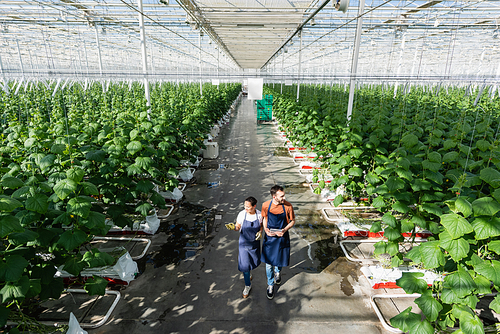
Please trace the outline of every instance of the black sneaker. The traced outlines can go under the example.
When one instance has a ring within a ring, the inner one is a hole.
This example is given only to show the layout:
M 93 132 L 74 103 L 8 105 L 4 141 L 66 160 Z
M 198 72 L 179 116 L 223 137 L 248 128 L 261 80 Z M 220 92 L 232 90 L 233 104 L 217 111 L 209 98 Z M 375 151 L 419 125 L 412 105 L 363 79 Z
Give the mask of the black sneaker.
M 268 299 L 271 300 L 274 298 L 274 289 L 272 285 L 268 285 L 268 287 L 266 293 Z
M 281 273 L 277 272 L 275 274 L 275 283 L 279 285 L 280 283 L 281 285 Z

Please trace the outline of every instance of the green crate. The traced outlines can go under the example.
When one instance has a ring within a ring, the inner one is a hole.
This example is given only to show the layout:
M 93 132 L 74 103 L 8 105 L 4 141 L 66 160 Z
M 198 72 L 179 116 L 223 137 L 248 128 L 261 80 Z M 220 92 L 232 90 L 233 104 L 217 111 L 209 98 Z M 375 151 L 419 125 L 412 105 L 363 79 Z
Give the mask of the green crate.
M 272 111 L 270 110 L 258 110 L 257 113 L 257 120 L 260 121 L 272 121 Z

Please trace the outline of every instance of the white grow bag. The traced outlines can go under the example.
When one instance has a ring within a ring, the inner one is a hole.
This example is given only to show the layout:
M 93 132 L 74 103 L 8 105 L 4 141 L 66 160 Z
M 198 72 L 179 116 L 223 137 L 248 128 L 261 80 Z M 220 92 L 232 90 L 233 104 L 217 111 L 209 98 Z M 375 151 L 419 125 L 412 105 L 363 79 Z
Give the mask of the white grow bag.
M 115 265 L 111 266 L 98 267 L 81 270 L 80 275 L 83 277 L 90 277 L 94 275 L 102 277 L 107 277 L 113 279 L 119 279 L 128 283 L 135 279 L 135 276 L 138 272 L 138 267 L 136 262 L 132 260 L 130 255 L 127 250 L 117 261 Z M 59 267 L 54 277 L 74 277 L 73 275 L 65 271 L 63 266 Z M 102 248 L 101 251 L 105 251 Z M 123 249 L 123 247 L 118 247 Z
M 66 333 L 67 334 L 88 334 L 88 332 L 82 329 L 78 321 L 72 312 L 71 311 L 70 316 L 68 329 Z
M 418 269 L 412 266 L 401 266 L 399 267 L 386 269 L 379 265 L 370 265 L 366 266 L 362 266 L 360 270 L 367 279 L 373 289 L 388 288 L 399 288 L 396 284 L 396 280 L 402 277 L 403 272 L 415 272 L 422 273 L 425 275 L 420 279 L 424 279 L 428 285 L 432 285 L 434 281 L 443 279 L 444 275 L 440 274 L 427 270 L 422 269 Z
M 146 234 L 155 234 L 158 229 L 160 225 L 160 221 L 157 215 L 156 209 L 153 215 L 146 216 L 145 220 L 138 222 L 134 222 L 132 230 L 129 226 L 121 227 L 114 225 L 113 221 L 108 218 L 105 223 L 112 226 L 108 233 L 125 232 L 142 232 Z M 170 214 L 171 210 L 169 213 Z
M 180 179 L 185 182 L 186 182 L 190 181 L 193 177 L 194 176 L 195 168 L 184 168 L 179 171 L 178 179 Z

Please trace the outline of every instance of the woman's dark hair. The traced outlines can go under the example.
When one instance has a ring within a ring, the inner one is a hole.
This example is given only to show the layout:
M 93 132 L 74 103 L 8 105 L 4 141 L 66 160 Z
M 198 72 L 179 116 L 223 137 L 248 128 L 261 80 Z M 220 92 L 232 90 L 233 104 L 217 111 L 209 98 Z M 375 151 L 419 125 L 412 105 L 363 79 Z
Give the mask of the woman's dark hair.
M 245 201 L 250 203 L 252 206 L 256 206 L 257 204 L 257 200 L 253 197 L 251 196 L 247 198 L 246 197 Z
M 278 191 L 283 191 L 284 193 L 284 188 L 282 186 L 278 185 L 274 185 L 271 189 L 270 192 L 271 196 L 275 196 Z

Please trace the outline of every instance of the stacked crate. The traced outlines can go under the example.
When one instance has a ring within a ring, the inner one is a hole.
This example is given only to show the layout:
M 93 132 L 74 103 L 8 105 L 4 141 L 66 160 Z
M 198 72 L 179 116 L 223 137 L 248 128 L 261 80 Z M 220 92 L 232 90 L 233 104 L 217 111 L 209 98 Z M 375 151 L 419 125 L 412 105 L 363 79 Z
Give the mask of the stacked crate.
M 264 95 L 262 100 L 257 100 L 257 121 L 272 121 L 272 111 L 273 99 L 273 95 L 267 94 L 268 95 Z

